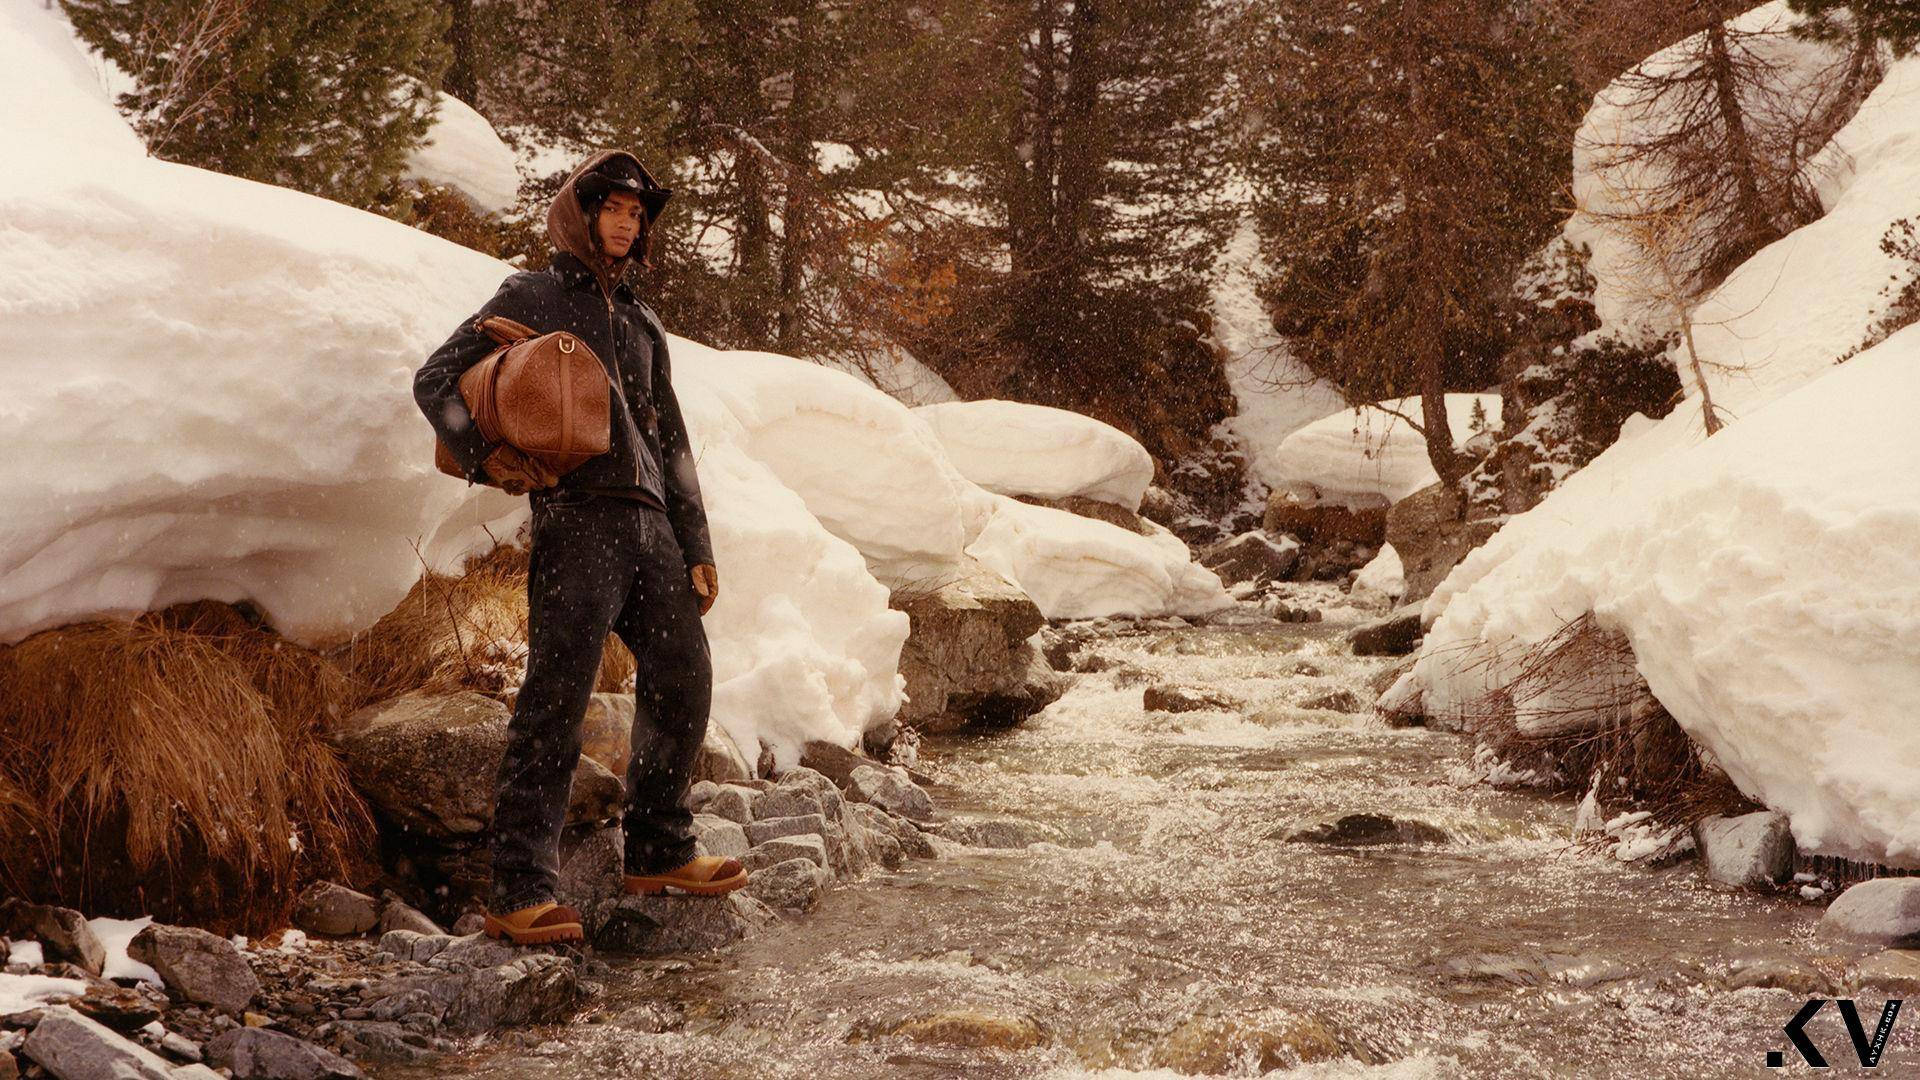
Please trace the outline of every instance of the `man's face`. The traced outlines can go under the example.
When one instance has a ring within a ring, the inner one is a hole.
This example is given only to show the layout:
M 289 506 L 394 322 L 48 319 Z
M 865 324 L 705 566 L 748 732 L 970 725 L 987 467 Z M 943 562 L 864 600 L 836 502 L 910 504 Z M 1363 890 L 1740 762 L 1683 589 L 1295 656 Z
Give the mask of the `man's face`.
M 630 192 L 616 190 L 610 193 L 603 202 L 595 219 L 595 227 L 602 249 L 614 258 L 621 258 L 628 254 L 645 223 L 643 203 Z

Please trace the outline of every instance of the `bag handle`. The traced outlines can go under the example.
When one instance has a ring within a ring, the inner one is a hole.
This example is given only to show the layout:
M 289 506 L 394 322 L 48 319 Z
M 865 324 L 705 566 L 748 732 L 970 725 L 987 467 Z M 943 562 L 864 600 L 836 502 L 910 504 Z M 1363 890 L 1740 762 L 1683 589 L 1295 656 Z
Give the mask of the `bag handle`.
M 490 337 L 499 345 L 510 345 L 539 335 L 530 327 L 511 319 L 496 315 L 475 321 L 474 328 Z

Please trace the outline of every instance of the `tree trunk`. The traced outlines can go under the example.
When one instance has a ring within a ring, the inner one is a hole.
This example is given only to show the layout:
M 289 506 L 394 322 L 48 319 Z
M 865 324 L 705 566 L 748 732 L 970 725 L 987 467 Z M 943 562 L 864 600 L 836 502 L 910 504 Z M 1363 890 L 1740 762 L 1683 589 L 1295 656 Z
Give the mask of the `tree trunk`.
M 442 81 L 445 92 L 478 109 L 477 63 L 474 55 L 473 28 L 474 17 L 473 0 L 450 0 L 448 5 L 451 15 L 451 21 L 444 38 L 451 51 L 451 62 Z

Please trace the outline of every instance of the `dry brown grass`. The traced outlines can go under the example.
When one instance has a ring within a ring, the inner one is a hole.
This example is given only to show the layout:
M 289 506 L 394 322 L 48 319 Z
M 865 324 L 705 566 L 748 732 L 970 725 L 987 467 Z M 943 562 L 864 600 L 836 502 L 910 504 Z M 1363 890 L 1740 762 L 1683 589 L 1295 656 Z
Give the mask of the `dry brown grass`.
M 349 877 L 371 844 L 370 818 L 333 753 L 319 738 L 318 717 L 355 702 L 353 686 L 322 657 L 248 624 L 244 618 L 197 605 L 130 622 L 92 622 L 43 632 L 0 652 L 0 875 L 21 894 L 101 913 L 142 914 L 215 928 L 259 932 L 281 924 L 304 873 Z
M 1636 674 L 1632 647 L 1624 635 L 1601 628 L 1588 614 L 1567 623 L 1555 636 L 1531 648 L 1522 659 L 1518 677 L 1479 704 L 1476 738 L 1506 761 L 1555 778 L 1549 787 L 1572 793 L 1585 792 L 1596 773 L 1611 778 L 1602 793 L 1607 804 L 1651 811 L 1658 820 L 1681 824 L 1709 815 L 1754 808 L 1721 769 L 1710 762 Z
M 505 544 L 468 561 L 459 577 L 426 572 L 395 609 L 344 646 L 339 655 L 342 665 L 368 688 L 369 700 L 382 700 L 417 690 L 436 692 L 470 690 L 501 698 L 521 681 L 526 663 L 528 554 L 524 549 Z M 615 637 L 608 637 L 596 690 L 620 691 L 635 672 L 634 658 Z

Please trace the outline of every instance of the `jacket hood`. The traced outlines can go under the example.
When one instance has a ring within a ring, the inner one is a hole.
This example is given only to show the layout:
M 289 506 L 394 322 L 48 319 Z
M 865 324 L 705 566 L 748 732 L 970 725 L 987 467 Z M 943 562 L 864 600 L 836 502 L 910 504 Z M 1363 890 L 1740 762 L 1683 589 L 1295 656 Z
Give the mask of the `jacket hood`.
M 573 170 L 552 199 L 547 212 L 547 230 L 550 241 L 556 250 L 572 254 L 595 273 L 606 292 L 621 280 L 633 259 L 633 249 L 628 255 L 613 259 L 606 257 L 594 242 L 591 224 L 580 202 L 577 187 L 582 178 L 598 169 L 606 161 L 618 157 L 629 159 L 649 183 L 657 188 L 657 182 L 635 155 L 628 151 L 616 149 L 596 152 Z M 663 196 L 656 204 L 649 204 L 648 223 L 649 229 L 665 200 Z

